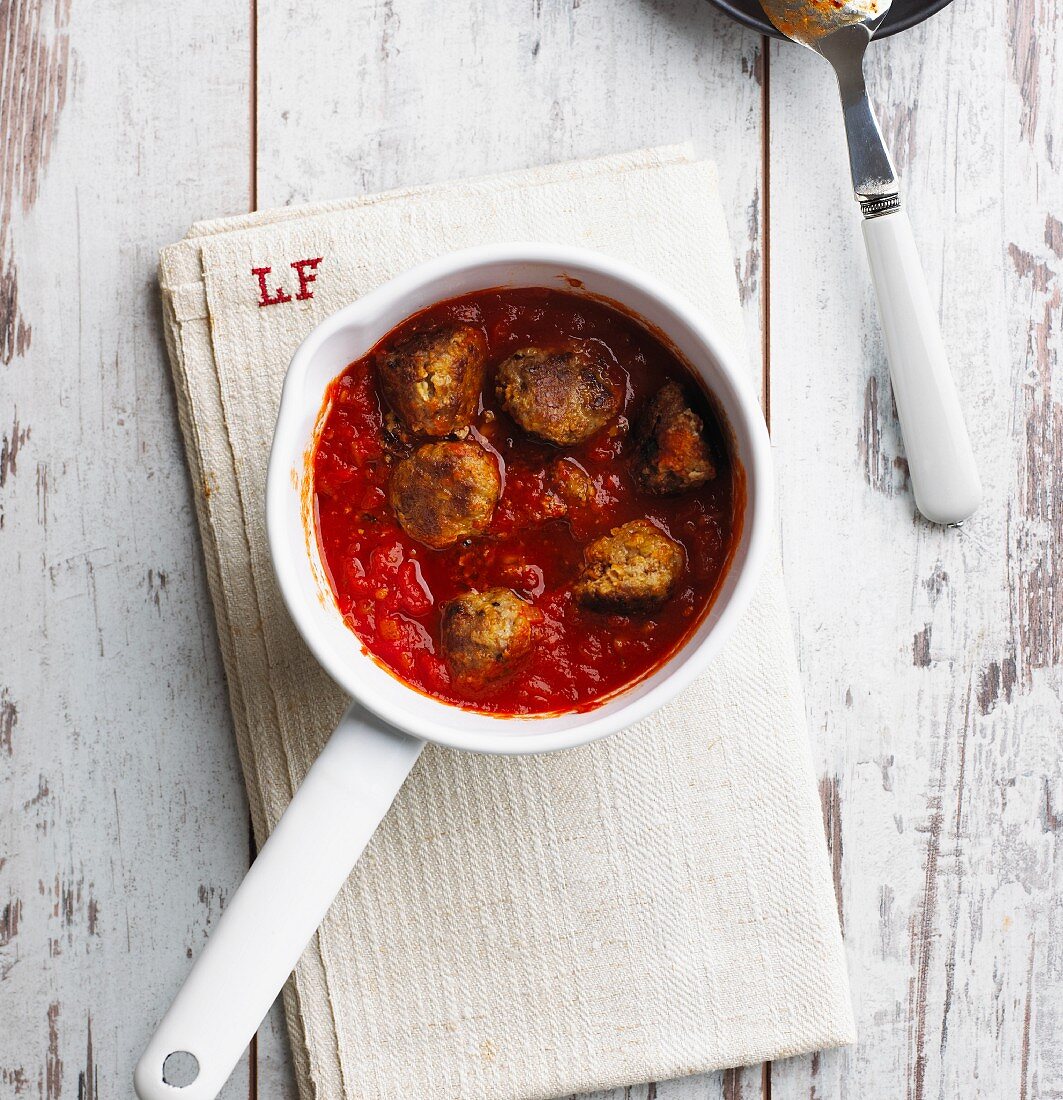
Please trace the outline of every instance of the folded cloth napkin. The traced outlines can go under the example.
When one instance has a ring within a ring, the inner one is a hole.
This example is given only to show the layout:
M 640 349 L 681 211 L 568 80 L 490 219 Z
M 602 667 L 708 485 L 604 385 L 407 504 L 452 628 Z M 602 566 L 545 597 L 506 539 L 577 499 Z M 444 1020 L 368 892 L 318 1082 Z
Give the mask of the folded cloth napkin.
M 711 670 L 672 705 L 620 735 L 570 752 L 534 757 L 488 757 L 428 747 L 286 987 L 285 1006 L 302 1100 L 457 1098 L 528 1100 L 709 1071 L 851 1042 L 854 1033 L 840 932 L 785 600 L 776 560 L 741 628 Z M 589 246 L 637 264 L 677 286 L 741 352 L 744 344 L 732 261 L 713 168 L 683 147 L 205 223 L 161 254 L 160 275 L 168 342 L 247 791 L 259 844 L 274 826 L 344 706 L 342 694 L 316 665 L 287 617 L 273 579 L 264 525 L 265 470 L 281 385 L 290 355 L 315 323 L 405 268 L 455 247 L 528 238 Z

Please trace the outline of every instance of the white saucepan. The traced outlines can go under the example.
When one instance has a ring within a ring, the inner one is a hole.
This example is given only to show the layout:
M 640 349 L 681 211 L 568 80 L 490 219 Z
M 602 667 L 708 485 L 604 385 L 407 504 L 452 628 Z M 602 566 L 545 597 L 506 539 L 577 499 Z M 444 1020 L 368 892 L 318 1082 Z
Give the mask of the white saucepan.
M 390 805 L 426 741 L 473 751 L 510 754 L 546 752 L 574 747 L 625 728 L 666 703 L 708 666 L 748 604 L 770 539 L 772 483 L 769 444 L 763 418 L 743 363 L 717 334 L 713 321 L 660 282 L 603 255 L 561 246 L 514 244 L 470 249 L 442 257 L 398 277 L 322 322 L 295 352 L 285 380 L 268 471 L 266 524 L 276 575 L 289 612 L 316 658 L 354 700 L 239 887 L 135 1069 L 135 1089 L 141 1100 L 209 1100 L 218 1094 Z M 333 598 L 304 507 L 309 477 L 308 459 L 328 383 L 409 315 L 448 298 L 499 286 L 559 288 L 609 299 L 658 330 L 703 378 L 731 432 L 734 455 L 745 474 L 746 506 L 739 545 L 713 607 L 688 642 L 652 675 L 589 712 L 510 719 L 471 712 L 429 698 L 408 687 L 368 656 L 341 616 Z

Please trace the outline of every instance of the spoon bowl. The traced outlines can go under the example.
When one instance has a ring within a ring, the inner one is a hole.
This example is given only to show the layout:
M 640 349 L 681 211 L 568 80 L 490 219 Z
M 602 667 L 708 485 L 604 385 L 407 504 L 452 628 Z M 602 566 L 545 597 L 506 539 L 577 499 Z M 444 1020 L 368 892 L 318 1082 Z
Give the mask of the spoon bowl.
M 868 42 L 884 20 L 892 4 L 892 0 L 760 0 L 773 25 L 788 38 L 821 53 L 821 46 L 837 32 L 850 28 L 862 28 L 866 33 Z
M 952 0 L 893 0 L 892 6 L 875 35 L 876 39 L 886 38 L 915 26 L 944 8 Z M 775 39 L 784 39 L 783 35 L 771 24 L 757 0 L 708 0 L 717 8 L 744 26 Z

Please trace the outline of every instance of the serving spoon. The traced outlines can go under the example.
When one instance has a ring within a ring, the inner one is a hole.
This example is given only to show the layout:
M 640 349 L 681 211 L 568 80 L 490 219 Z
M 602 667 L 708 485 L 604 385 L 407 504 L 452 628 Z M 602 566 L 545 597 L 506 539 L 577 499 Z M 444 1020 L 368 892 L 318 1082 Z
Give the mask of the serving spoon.
M 895 168 L 885 145 L 866 90 L 862 65 L 867 46 L 888 12 L 893 0 L 760 0 L 771 23 L 788 38 L 822 55 L 834 68 L 841 95 L 853 186 L 863 217 L 863 233 L 882 323 L 893 389 L 917 508 L 932 523 L 959 525 L 976 510 L 983 492 L 938 321 L 915 245 L 910 221 L 902 208 Z

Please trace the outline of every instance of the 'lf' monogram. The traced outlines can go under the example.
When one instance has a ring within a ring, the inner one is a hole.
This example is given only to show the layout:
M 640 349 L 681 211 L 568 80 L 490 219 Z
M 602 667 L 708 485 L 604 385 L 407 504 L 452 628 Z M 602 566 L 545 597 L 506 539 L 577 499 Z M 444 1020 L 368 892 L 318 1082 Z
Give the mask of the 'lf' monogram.
M 280 283 L 271 291 L 265 278 L 272 272 L 272 267 L 251 268 L 251 274 L 257 277 L 259 292 L 258 307 L 263 307 L 293 301 L 292 296 Z M 289 265 L 297 274 L 299 286 L 294 298 L 299 302 L 313 298 L 313 291 L 310 286 L 317 278 L 317 267 L 322 261 L 322 257 L 294 261 Z

